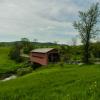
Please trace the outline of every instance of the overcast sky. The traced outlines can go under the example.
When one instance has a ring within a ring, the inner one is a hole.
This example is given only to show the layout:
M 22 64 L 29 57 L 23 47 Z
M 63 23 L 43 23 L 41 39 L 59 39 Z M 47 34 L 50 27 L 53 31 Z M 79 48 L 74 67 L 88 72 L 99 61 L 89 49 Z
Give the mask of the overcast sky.
M 77 36 L 78 32 L 75 30 L 74 29 L 72 25 L 73 21 L 77 20 L 78 16 L 78 11 L 87 9 L 91 4 L 91 3 L 95 2 L 96 3 L 97 1 L 100 2 L 100 0 L 0 0 L 0 41 L 12 41 L 19 40 L 24 37 L 28 38 L 31 40 L 38 39 L 38 41 L 45 42 L 51 42 L 58 41 L 58 43 L 71 43 L 71 39 L 76 36 Z

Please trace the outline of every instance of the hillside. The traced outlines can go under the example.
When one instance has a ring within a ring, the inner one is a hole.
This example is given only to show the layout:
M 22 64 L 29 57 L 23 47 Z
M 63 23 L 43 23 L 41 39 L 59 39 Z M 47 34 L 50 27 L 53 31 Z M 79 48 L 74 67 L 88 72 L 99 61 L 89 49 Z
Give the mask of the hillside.
M 9 47 L 5 46 L 7 47 L 0 47 L 0 74 L 3 73 L 14 70 L 15 69 L 20 65 L 18 63 L 17 65 L 14 61 L 10 60 L 8 55 L 9 53 L 10 47 L 8 46 Z
M 59 44 L 48 42 L 40 43 L 42 42 L 32 42 L 33 46 L 40 47 L 55 47 L 59 45 L 61 44 Z M 16 41 L 12 42 L 0 42 L 0 46 L 6 46 L 4 47 L 8 46 L 12 46 L 16 43 L 20 43 L 22 41 Z M 64 45 L 63 43 L 62 45 Z M 65 46 L 66 46 L 66 45 L 65 44 Z
M 100 65 L 78 66 L 80 65 L 66 65 L 62 66 L 58 65 L 54 65 L 52 66 L 48 66 L 48 68 L 43 68 L 39 70 L 34 71 L 33 73 L 16 79 L 5 82 L 0 82 L 0 100 L 99 100 L 100 98 Z

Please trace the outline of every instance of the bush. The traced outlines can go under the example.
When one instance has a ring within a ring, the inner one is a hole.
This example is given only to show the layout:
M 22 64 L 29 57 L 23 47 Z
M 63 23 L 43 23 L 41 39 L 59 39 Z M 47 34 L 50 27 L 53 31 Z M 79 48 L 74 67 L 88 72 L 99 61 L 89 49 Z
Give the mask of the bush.
M 26 67 L 28 68 L 21 68 L 17 70 L 17 74 L 18 76 L 22 76 L 26 74 L 30 73 L 34 70 L 30 67 Z

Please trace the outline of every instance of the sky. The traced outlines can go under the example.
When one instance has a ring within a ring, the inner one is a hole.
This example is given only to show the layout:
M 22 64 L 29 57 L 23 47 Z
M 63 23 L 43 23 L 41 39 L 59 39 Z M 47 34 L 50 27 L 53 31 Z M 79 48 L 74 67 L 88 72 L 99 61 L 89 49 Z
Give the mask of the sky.
M 91 4 L 93 3 L 100 2 L 100 0 L 0 0 L 0 41 L 4 42 L 5 40 L 6 42 L 13 41 L 18 41 L 22 38 L 28 38 L 32 41 L 34 41 L 34 39 L 36 39 L 40 42 L 55 42 L 55 41 L 59 43 L 71 44 L 72 40 L 72 38 L 79 38 L 78 37 L 78 32 L 74 29 L 73 24 L 74 21 L 78 19 L 78 11 L 83 11 L 90 7 Z M 77 39 L 78 41 L 79 43 L 79 40 Z

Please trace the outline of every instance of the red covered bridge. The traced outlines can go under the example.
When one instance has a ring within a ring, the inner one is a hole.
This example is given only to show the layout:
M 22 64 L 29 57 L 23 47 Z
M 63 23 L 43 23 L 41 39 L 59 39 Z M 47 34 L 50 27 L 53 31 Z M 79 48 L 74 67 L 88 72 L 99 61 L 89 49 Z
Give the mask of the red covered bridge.
M 30 61 L 33 63 L 37 63 L 41 65 L 48 65 L 48 63 L 52 63 L 60 61 L 59 60 L 59 54 L 57 49 L 51 48 L 39 48 L 41 49 L 36 49 L 31 51 L 30 54 Z

